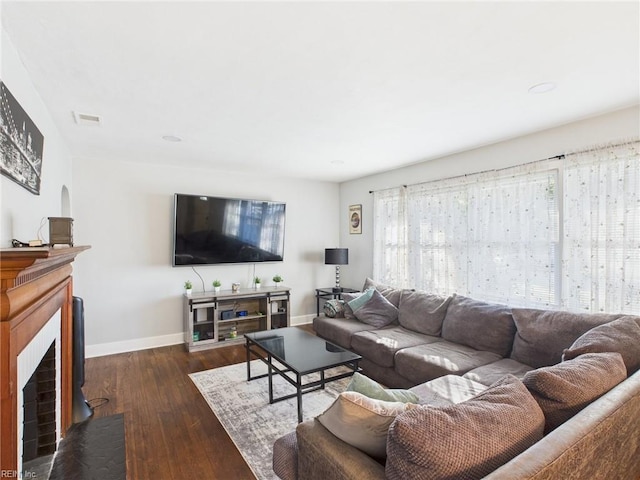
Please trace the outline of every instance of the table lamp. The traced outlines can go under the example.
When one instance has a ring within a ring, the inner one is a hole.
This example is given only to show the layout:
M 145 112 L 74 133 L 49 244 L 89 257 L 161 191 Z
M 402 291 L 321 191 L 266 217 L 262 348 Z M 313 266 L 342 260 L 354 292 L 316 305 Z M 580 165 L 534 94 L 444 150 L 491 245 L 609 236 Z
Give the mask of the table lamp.
M 325 249 L 325 265 L 336 265 L 336 284 L 333 291 L 339 292 L 341 291 L 340 282 L 340 265 L 348 265 L 348 248 L 331 248 L 329 249 Z

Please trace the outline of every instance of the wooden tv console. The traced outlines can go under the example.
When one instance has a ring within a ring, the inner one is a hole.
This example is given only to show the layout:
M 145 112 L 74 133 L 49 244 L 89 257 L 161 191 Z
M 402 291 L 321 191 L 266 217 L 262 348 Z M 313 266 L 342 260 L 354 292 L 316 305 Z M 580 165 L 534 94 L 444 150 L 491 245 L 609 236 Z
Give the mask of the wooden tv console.
M 194 293 L 190 295 L 184 294 L 184 316 L 185 346 L 189 352 L 223 346 L 235 343 L 243 343 L 243 334 L 290 326 L 290 289 L 286 287 L 263 287 L 258 289 L 241 289 L 236 292 L 229 290 L 214 292 Z

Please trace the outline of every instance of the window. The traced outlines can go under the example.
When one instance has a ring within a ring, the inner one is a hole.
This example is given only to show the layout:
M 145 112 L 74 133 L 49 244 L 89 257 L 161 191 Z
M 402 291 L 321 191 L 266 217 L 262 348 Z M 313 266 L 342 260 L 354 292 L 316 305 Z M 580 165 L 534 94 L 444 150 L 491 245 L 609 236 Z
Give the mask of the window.
M 476 298 L 521 306 L 563 308 L 585 311 L 638 312 L 640 308 L 640 163 L 638 156 L 638 142 L 601 153 L 571 154 L 564 160 L 545 161 L 519 167 L 432 182 L 374 193 L 374 276 L 377 280 L 396 285 L 409 286 L 440 294 L 458 293 Z

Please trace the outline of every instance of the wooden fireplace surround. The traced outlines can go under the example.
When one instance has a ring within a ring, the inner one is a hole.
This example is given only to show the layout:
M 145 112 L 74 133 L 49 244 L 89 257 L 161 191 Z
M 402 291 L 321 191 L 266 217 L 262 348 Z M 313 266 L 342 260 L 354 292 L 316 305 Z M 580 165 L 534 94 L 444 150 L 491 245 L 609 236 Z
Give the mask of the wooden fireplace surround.
M 63 437 L 72 422 L 72 295 L 72 263 L 77 255 L 90 246 L 79 246 L 66 248 L 49 248 L 45 247 L 0 249 L 0 406 L 0 471 L 16 472 L 18 467 L 17 422 L 17 360 L 20 353 L 57 311 L 61 310 L 61 423 L 60 430 Z

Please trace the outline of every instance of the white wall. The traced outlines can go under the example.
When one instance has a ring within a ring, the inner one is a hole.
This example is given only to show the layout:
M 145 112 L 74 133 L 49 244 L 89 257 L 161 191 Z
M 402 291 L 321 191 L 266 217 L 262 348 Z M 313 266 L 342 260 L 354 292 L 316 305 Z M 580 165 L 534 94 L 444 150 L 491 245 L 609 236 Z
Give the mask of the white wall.
M 71 183 L 72 179 L 71 155 L 22 64 L 14 47 L 3 29 L 1 35 L 1 64 L 0 77 L 10 91 L 44 136 L 44 147 L 40 195 L 35 195 L 3 175 L 0 175 L 0 196 L 1 200 L 0 231 L 0 248 L 10 247 L 12 237 L 26 242 L 37 238 L 37 234 L 43 217 L 45 222 L 42 232 L 44 240 L 48 242 L 48 224 L 46 216 L 62 216 L 62 207 L 61 194 L 63 186 L 67 186 L 72 195 Z
M 349 266 L 341 268 L 341 284 L 346 287 L 361 288 L 366 277 L 372 275 L 373 268 L 372 219 L 372 196 L 368 191 L 418 183 L 465 174 L 513 166 L 546 158 L 568 152 L 617 141 L 622 141 L 640 137 L 640 108 L 633 107 L 525 136 L 417 164 L 411 166 L 342 183 L 340 187 L 340 246 L 349 248 Z M 348 207 L 353 204 L 362 204 L 363 234 L 351 235 L 348 230 Z
M 334 269 L 323 264 L 324 248 L 336 245 L 339 234 L 335 214 L 338 210 L 338 184 L 269 177 L 267 165 L 263 171 L 249 175 L 233 174 L 218 171 L 186 169 L 122 162 L 115 159 L 106 162 L 83 158 L 74 160 L 74 234 L 77 244 L 92 245 L 75 262 L 75 293 L 85 301 L 85 326 L 88 355 L 97 355 L 183 341 L 182 298 L 184 280 L 192 280 L 195 292 L 203 290 L 200 280 L 190 267 L 171 267 L 173 203 L 174 192 L 283 201 L 287 204 L 284 263 L 256 264 L 256 274 L 272 285 L 271 279 L 276 272 L 284 277 L 284 285 L 292 288 L 291 307 L 292 323 L 306 323 L 316 314 L 314 288 L 332 285 Z M 197 267 L 210 291 L 213 279 L 220 279 L 226 289 L 235 280 L 248 287 L 253 275 L 253 264 Z

